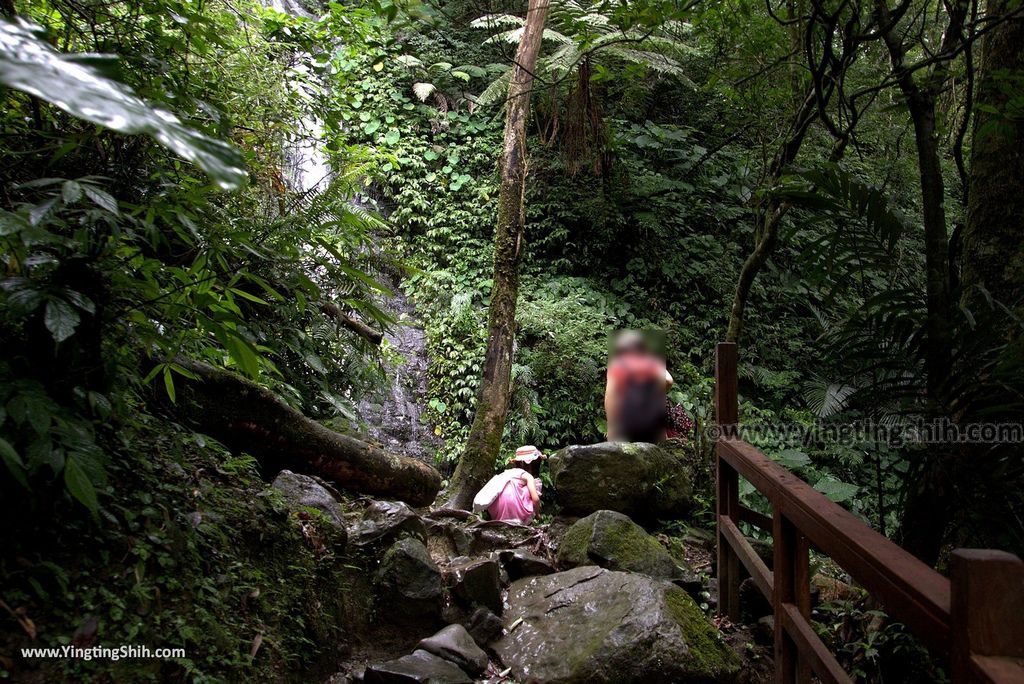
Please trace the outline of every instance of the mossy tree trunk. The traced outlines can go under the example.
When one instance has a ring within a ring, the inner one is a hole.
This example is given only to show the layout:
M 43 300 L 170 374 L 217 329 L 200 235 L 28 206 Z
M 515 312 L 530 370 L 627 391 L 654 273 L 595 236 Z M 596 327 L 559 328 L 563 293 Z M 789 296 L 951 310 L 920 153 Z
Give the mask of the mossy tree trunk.
M 889 54 L 893 76 L 905 100 L 914 130 L 921 192 L 926 276 L 926 343 L 924 363 L 927 396 L 936 415 L 947 415 L 948 399 L 945 394 L 951 368 L 952 306 L 949 276 L 949 239 L 945 206 L 945 188 L 940 159 L 936 103 L 949 78 L 948 59 L 938 59 L 933 67 L 919 78 L 909 67 L 904 36 L 897 28 L 898 21 L 885 0 L 875 0 L 874 11 L 877 25 L 885 28 L 880 34 Z M 898 535 L 901 546 L 931 565 L 936 562 L 946 530 L 954 514 L 955 490 L 950 476 L 959 452 L 953 447 L 936 452 L 907 498 Z M 953 56 L 960 47 L 968 6 L 966 0 L 958 0 L 948 5 L 948 22 L 938 54 Z
M 971 157 L 968 218 L 964 235 L 963 265 L 964 301 L 969 308 L 985 307 L 984 298 L 978 287 L 984 288 L 997 300 L 1019 315 L 1024 301 L 1024 242 L 1021 238 L 1021 225 L 1024 209 L 1024 122 L 1019 111 L 1012 111 L 1011 94 L 1019 93 L 1024 74 L 1024 18 L 1018 10 L 1016 17 L 1005 20 L 983 38 L 982 61 L 977 96 Z M 988 13 L 993 16 L 1005 16 L 1010 11 L 1009 0 L 989 0 Z M 1006 327 L 998 332 L 999 338 L 1016 337 L 1010 317 L 1003 317 Z
M 790 208 L 790 203 L 770 197 L 757 211 L 755 217 L 755 247 L 742 265 L 734 294 L 725 341 L 738 342 L 742 331 L 745 312 L 751 289 L 756 278 L 774 250 L 778 240 L 778 231 L 783 218 Z M 774 187 L 798 155 L 811 123 L 817 118 L 817 104 L 813 91 L 804 89 L 801 101 L 794 114 L 789 134 L 772 161 L 765 187 Z
M 441 475 L 432 467 L 413 458 L 388 453 L 378 447 L 331 430 L 290 407 L 271 392 L 233 373 L 185 359 L 176 361 L 194 375 L 196 380 L 182 379 L 175 410 L 184 419 L 231 448 L 251 454 L 267 469 L 288 468 L 321 476 L 351 491 L 401 500 L 415 506 L 425 506 L 432 503 L 441 485 Z
M 488 339 L 482 377 L 474 419 L 464 451 L 452 479 L 446 505 L 450 508 L 467 508 L 476 492 L 491 477 L 500 448 L 508 407 L 515 332 L 516 305 L 519 283 L 519 272 L 524 240 L 524 195 L 527 170 L 526 147 L 526 125 L 529 115 L 534 75 L 550 0 L 529 0 L 524 31 L 515 55 L 507 102 L 507 115 L 500 169 L 501 179 L 498 199 L 492 288 L 488 325 Z

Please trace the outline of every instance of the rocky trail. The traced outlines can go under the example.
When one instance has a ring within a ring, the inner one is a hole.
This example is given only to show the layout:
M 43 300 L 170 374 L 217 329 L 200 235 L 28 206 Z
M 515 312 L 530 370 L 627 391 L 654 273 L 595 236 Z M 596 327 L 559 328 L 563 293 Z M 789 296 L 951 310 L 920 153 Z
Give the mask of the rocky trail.
M 530 526 L 484 520 L 465 511 L 415 509 L 402 502 L 343 497 L 320 479 L 284 471 L 273 482 L 291 509 L 308 524 L 311 543 L 333 538 L 333 552 L 354 568 L 351 586 L 339 587 L 350 599 L 351 638 L 339 648 L 337 671 L 326 680 L 332 684 L 355 682 L 716 682 L 763 681 L 771 633 L 757 635 L 745 628 L 713 622 L 712 537 L 703 531 L 679 526 L 658 532 L 652 511 L 682 511 L 692 504 L 688 470 L 679 456 L 651 445 L 603 444 L 564 449 L 550 459 L 560 514 Z M 650 506 L 644 510 L 634 505 L 646 491 Z M 607 486 L 613 479 L 624 484 L 618 488 Z

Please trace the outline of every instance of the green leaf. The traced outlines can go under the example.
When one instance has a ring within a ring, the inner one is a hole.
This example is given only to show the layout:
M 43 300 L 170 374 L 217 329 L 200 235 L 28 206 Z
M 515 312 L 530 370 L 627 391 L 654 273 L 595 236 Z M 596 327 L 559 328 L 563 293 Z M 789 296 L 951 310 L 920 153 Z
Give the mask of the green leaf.
M 87 197 L 95 203 L 99 207 L 113 214 L 118 214 L 118 202 L 114 197 L 105 191 L 97 187 L 89 185 L 85 185 L 83 189 Z
M 62 196 L 63 202 L 67 205 L 73 204 L 81 198 L 82 194 L 82 187 L 79 183 L 69 180 L 62 185 Z
M 268 302 L 258 297 L 238 288 L 230 288 L 231 292 L 245 299 L 258 304 L 270 306 Z
M 325 366 L 319 356 L 312 352 L 308 352 L 303 356 L 309 366 L 318 373 L 325 374 L 328 372 Z
M 200 133 L 184 125 L 175 114 L 144 102 L 129 86 L 109 78 L 109 70 L 97 66 L 94 54 L 85 59 L 58 53 L 41 37 L 43 29 L 19 18 L 16 23 L 0 19 L 0 84 L 28 93 L 48 102 L 74 116 L 122 133 L 149 135 L 161 145 L 199 166 L 223 188 L 232 189 L 239 187 L 246 178 L 243 156 L 234 147 Z
M 810 457 L 805 453 L 797 449 L 786 449 L 772 456 L 772 459 L 781 465 L 789 469 L 794 469 L 803 467 L 810 463 Z
M 172 403 L 176 403 L 176 394 L 171 370 L 169 365 L 164 367 L 163 375 L 164 385 L 168 396 Z
M 385 136 L 385 143 L 389 145 L 393 145 L 397 143 L 400 139 L 401 135 L 398 129 L 390 129 Z
M 80 321 L 79 315 L 64 299 L 53 298 L 47 301 L 44 317 L 44 324 L 56 342 L 60 343 L 72 336 Z
M 252 378 L 258 377 L 260 369 L 259 355 L 252 349 L 248 341 L 236 335 L 229 335 L 226 346 L 229 354 L 241 370 L 247 375 Z
M 860 488 L 856 485 L 840 481 L 829 475 L 825 475 L 813 487 L 834 502 L 839 503 L 846 501 L 854 497 L 858 492 Z
M 21 458 L 11 444 L 0 437 L 0 457 L 11 474 L 21 485 L 27 489 L 29 488 L 24 465 Z
M 76 457 L 69 454 L 65 462 L 64 475 L 65 485 L 74 498 L 95 514 L 98 509 L 98 500 L 94 486 Z
M 33 207 L 29 212 L 29 221 L 32 226 L 38 225 L 46 216 L 58 201 L 58 198 L 54 197 Z

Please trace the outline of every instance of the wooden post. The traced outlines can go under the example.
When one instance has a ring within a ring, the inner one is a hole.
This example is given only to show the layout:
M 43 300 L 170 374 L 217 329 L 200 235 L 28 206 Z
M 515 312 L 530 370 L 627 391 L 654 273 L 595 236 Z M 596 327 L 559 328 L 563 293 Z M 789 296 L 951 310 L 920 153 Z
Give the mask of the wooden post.
M 721 517 L 730 517 L 735 525 L 739 523 L 738 473 L 722 460 L 716 443 L 716 481 L 718 600 L 718 611 L 734 621 L 739 620 L 739 585 L 742 579 L 739 559 L 722 531 Z M 716 346 L 715 395 L 715 419 L 719 440 L 727 436 L 735 436 L 735 429 L 738 417 L 737 388 L 737 344 L 724 341 Z
M 773 590 L 772 600 L 774 617 L 774 646 L 775 684 L 794 684 L 797 680 L 797 647 L 787 633 L 786 624 L 786 613 L 783 607 L 783 603 L 795 603 L 794 582 L 795 567 L 794 560 L 797 532 L 784 517 L 776 504 L 773 514 Z
M 1017 682 L 1024 681 L 1024 668 L 1020 665 L 1024 656 L 1024 561 L 1012 554 L 996 550 L 956 549 L 951 556 L 950 658 L 953 680 L 956 684 L 993 681 Z
M 809 545 L 806 538 L 797 531 L 793 560 L 793 591 L 796 605 L 800 613 L 806 621 L 810 623 L 811 609 Z M 810 683 L 812 672 L 809 659 L 805 657 L 799 657 L 797 664 L 797 681 L 803 683 Z

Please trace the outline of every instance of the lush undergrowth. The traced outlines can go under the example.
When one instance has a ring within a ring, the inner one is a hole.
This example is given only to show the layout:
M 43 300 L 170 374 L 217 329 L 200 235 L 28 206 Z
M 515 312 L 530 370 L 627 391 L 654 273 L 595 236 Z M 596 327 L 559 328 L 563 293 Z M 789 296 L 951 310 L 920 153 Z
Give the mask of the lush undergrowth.
M 367 617 L 368 607 L 357 603 L 365 593 L 348 591 L 354 580 L 352 560 L 341 557 L 333 528 L 288 511 L 276 490 L 266 485 L 249 457 L 233 457 L 217 445 L 159 419 L 111 437 L 114 456 L 100 519 L 89 518 L 68 496 L 49 500 L 4 496 L 3 519 L 19 523 L 8 528 L 0 570 L 5 578 L 3 599 L 18 621 L 2 633 L 0 677 L 13 676 L 23 682 L 266 681 L 302 681 L 332 673 L 340 651 Z M 21 659 L 17 655 L 21 647 L 70 645 L 81 647 L 123 645 L 186 649 L 184 658 L 104 660 L 58 659 Z

